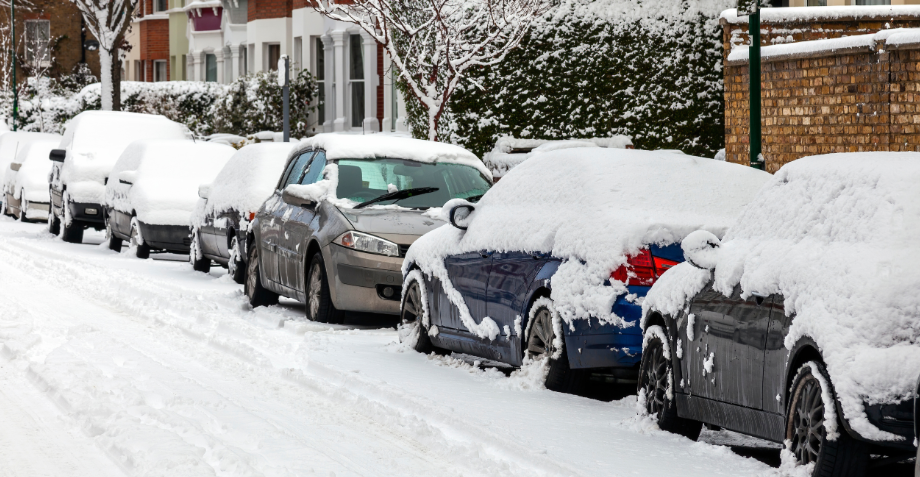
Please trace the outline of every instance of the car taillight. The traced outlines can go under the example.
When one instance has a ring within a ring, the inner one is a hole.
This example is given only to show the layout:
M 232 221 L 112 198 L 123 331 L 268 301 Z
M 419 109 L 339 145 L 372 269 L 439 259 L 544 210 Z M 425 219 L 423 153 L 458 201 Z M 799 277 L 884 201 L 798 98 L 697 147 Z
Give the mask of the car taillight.
M 611 273 L 610 278 L 616 280 L 620 281 L 627 285 L 651 286 L 666 271 L 680 262 L 675 261 L 653 256 L 648 249 L 642 249 L 637 255 L 629 257 L 626 265 L 620 267 Z
M 256 214 L 255 212 L 250 212 L 249 215 L 249 221 L 251 222 L 253 221 Z

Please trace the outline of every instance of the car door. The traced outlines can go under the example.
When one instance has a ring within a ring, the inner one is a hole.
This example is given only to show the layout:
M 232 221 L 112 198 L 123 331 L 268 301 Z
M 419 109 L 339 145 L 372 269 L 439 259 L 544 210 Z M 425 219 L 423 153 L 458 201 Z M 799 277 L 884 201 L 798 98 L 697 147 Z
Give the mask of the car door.
M 285 187 L 299 180 L 308 161 L 313 155 L 312 150 L 293 157 L 270 200 L 270 206 L 260 213 L 260 236 L 262 257 L 261 261 L 264 269 L 265 278 L 279 286 L 283 285 L 280 271 L 283 262 L 281 256 L 284 224 L 293 212 L 290 206 L 284 203 L 282 199 L 282 192 Z
M 486 291 L 492 263 L 492 254 L 487 252 L 471 252 L 448 257 L 444 261 L 451 285 L 461 296 L 469 310 L 472 318 L 478 325 L 486 315 Z M 468 328 L 463 324 L 457 307 L 449 300 L 446 290 L 447 284 L 442 283 L 439 299 L 440 326 L 466 333 L 470 332 Z
M 486 292 L 486 315 L 495 321 L 501 330 L 501 334 L 504 339 L 497 341 L 496 345 L 510 350 L 515 333 L 516 326 L 515 321 L 520 318 L 519 326 L 523 329 L 524 325 L 522 314 L 526 313 L 524 300 L 528 299 L 525 295 L 533 278 L 546 261 L 547 255 L 521 252 L 501 252 L 492 254 L 492 264 Z M 510 352 L 502 353 L 509 358 L 513 358 Z
M 770 296 L 770 322 L 766 338 L 764 358 L 763 390 L 762 392 L 763 410 L 769 412 L 777 414 L 785 414 L 784 401 L 786 381 L 785 382 L 786 361 L 790 352 L 784 347 L 784 341 L 794 317 L 785 315 L 783 295 L 776 295 Z
M 692 299 L 686 328 L 678 331 L 682 338 L 683 356 L 681 363 L 683 380 L 682 387 L 694 396 L 719 400 L 721 396 L 722 379 L 716 379 L 715 371 L 724 371 L 724 363 L 715 368 L 715 356 L 724 362 L 730 354 L 731 348 L 732 325 L 726 322 L 726 315 L 731 306 L 729 299 L 716 290 L 709 284 Z
M 299 293 L 306 293 L 305 286 L 306 261 L 312 257 L 306 257 L 308 241 L 313 234 L 312 222 L 317 210 L 317 206 L 309 207 L 301 207 L 292 206 L 292 212 L 286 223 L 282 243 L 285 250 L 284 257 L 284 273 L 283 284 Z M 325 151 L 317 151 L 307 164 L 297 183 L 304 185 L 315 183 L 322 178 L 322 171 L 326 164 Z

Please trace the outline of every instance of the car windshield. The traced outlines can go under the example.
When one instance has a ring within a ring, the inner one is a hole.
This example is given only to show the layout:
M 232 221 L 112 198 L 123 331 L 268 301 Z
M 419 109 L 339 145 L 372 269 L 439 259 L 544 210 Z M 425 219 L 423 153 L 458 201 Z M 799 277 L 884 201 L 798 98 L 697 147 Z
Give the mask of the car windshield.
M 434 188 L 438 190 L 398 200 L 393 199 L 380 202 L 376 205 L 389 205 L 397 202 L 401 206 L 409 208 L 418 208 L 441 207 L 444 203 L 453 198 L 476 199 L 489 189 L 491 183 L 480 171 L 470 166 L 448 163 L 424 163 L 401 159 L 380 158 L 376 159 L 343 159 L 338 161 L 339 179 L 336 194 L 338 198 L 346 198 L 356 202 L 362 203 L 396 190 Z

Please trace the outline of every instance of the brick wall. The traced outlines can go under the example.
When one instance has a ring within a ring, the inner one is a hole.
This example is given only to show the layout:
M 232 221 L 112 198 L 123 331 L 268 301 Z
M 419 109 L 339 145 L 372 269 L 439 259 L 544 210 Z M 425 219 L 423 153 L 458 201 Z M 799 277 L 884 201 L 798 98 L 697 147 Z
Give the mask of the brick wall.
M 762 149 L 768 172 L 775 172 L 784 164 L 805 156 L 839 152 L 920 150 L 920 108 L 916 106 L 920 65 L 920 45 L 909 45 L 906 49 L 893 51 L 881 45 L 874 50 L 869 49 L 815 53 L 808 55 L 767 58 L 762 59 Z M 746 61 L 730 63 L 726 60 L 724 66 L 725 92 L 726 161 L 749 164 L 749 67 Z M 920 25 L 920 20 L 902 18 L 885 21 L 841 21 L 784 25 L 765 25 L 762 34 L 764 45 L 797 41 L 875 33 L 887 24 L 892 27 Z M 726 48 L 739 39 L 746 43 L 747 25 L 730 25 L 723 23 L 723 36 Z
M 160 20 L 145 20 L 138 23 L 140 29 L 138 37 L 139 45 L 134 46 L 139 48 L 139 59 L 145 63 L 145 81 L 154 81 L 153 72 L 154 72 L 153 63 L 154 60 L 163 60 L 167 62 L 167 78 L 170 78 L 169 51 L 169 19 L 164 19 Z
M 248 5 L 248 14 L 247 21 L 251 22 L 255 20 L 265 19 L 292 17 L 292 12 L 293 4 L 292 0 L 249 0 Z

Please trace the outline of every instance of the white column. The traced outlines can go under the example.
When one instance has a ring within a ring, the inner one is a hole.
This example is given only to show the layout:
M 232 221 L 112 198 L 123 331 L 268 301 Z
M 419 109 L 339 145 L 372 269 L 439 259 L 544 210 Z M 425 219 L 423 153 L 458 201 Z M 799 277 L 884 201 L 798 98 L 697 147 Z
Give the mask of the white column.
M 323 43 L 324 55 L 324 74 L 325 118 L 323 126 L 323 132 L 334 132 L 334 114 L 336 102 L 334 96 L 334 42 L 331 36 L 327 34 L 320 37 Z
M 199 56 L 198 52 L 189 51 L 187 58 L 187 75 L 189 81 L 203 81 L 200 77 L 199 64 Z
M 367 132 L 381 132 L 379 119 L 377 116 L 377 89 L 380 79 L 377 74 L 377 43 L 372 37 L 362 30 L 361 34 L 364 59 L 365 115 L 363 122 L 363 130 Z
M 344 131 L 348 129 L 345 109 L 347 89 L 346 78 L 346 53 L 345 55 L 346 32 L 342 30 L 329 32 L 334 44 L 334 86 L 333 91 L 335 112 L 335 118 L 333 122 L 333 131 Z M 327 107 L 327 115 L 331 112 Z
M 222 48 L 218 49 L 213 52 L 216 58 L 216 63 L 217 75 L 216 82 L 222 84 L 224 75 L 224 53 Z
M 240 75 L 240 45 L 232 45 L 227 48 L 229 48 L 231 60 L 230 61 L 230 77 L 227 82 L 228 83 L 236 80 Z

